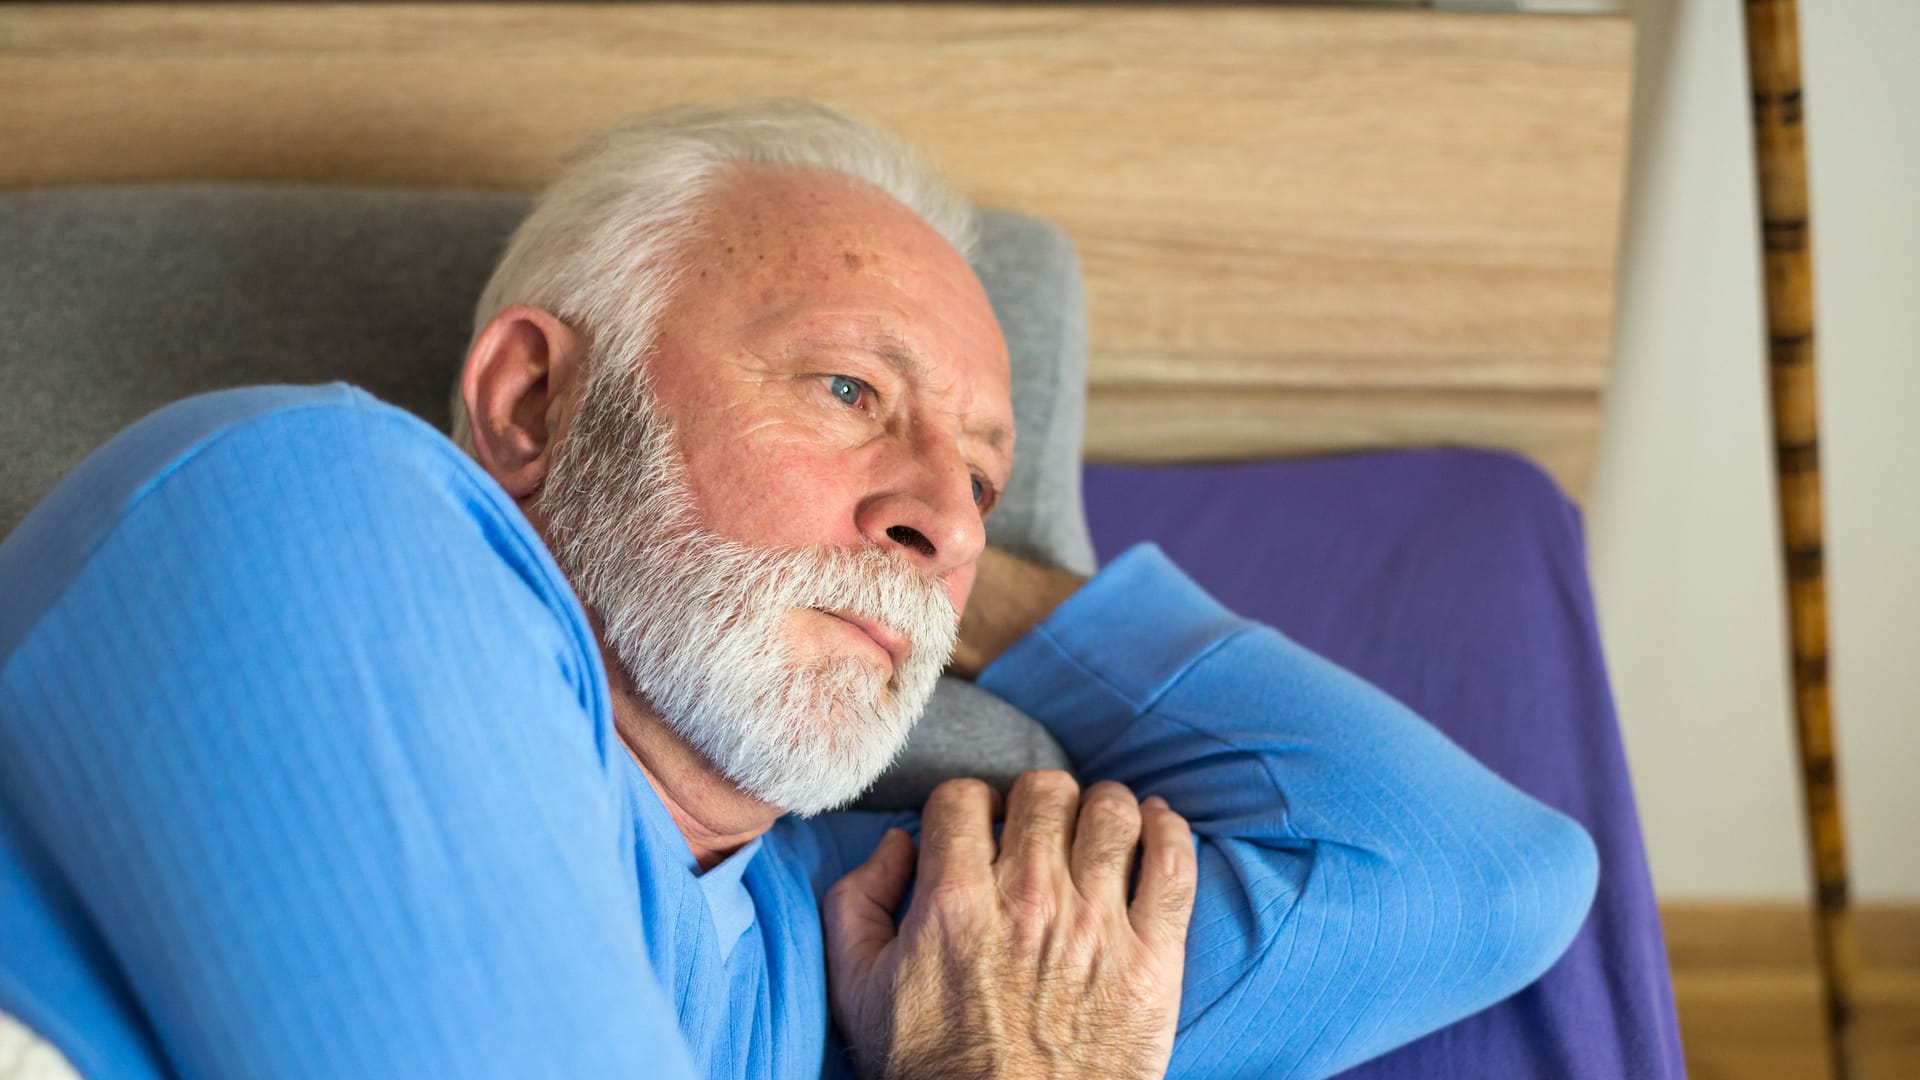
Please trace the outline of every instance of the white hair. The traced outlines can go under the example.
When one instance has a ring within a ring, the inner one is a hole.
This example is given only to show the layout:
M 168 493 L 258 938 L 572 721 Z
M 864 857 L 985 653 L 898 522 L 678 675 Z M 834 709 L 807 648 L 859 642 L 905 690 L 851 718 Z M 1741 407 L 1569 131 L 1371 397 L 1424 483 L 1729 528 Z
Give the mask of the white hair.
M 784 99 L 740 103 L 679 106 L 648 113 L 590 139 L 568 156 L 561 175 L 545 190 L 513 236 L 477 304 L 470 346 L 497 313 L 519 303 L 546 310 L 589 338 L 592 367 L 588 374 L 587 393 L 630 385 L 657 337 L 657 321 L 678 280 L 678 255 L 694 234 L 704 198 L 728 175 L 753 164 L 807 168 L 837 173 L 885 192 L 924 220 L 964 257 L 972 257 L 976 236 L 974 209 L 913 146 L 873 125 L 816 102 Z M 469 421 L 457 380 L 452 397 L 452 436 L 471 452 Z

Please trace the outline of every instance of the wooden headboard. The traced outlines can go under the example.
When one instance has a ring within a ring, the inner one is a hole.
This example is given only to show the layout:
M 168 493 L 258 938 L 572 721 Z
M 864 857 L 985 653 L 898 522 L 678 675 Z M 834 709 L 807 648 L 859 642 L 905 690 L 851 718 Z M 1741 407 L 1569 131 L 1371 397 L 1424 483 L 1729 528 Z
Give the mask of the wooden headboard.
M 1092 341 L 1089 458 L 1109 460 L 1221 460 L 1393 445 L 1472 442 L 1527 452 L 1578 495 L 1587 486 L 1607 369 L 1630 72 L 1631 26 L 1625 16 L 1506 15 L 1282 6 L 708 4 L 642 5 L 271 5 L 5 6 L 0 22 L 0 187 L 211 179 L 535 189 L 577 138 L 634 112 L 675 101 L 779 95 L 813 96 L 885 123 L 921 145 L 978 201 L 1044 214 L 1068 230 L 1084 261 Z

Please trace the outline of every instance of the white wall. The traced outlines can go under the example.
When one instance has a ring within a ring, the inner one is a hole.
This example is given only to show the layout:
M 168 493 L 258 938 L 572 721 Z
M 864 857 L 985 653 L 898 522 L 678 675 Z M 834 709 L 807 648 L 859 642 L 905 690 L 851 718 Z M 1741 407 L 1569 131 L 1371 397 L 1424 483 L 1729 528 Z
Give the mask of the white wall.
M 1589 525 L 1600 616 L 1658 889 L 1663 899 L 1788 899 L 1806 896 L 1805 855 L 1791 738 L 1766 401 L 1760 281 L 1741 7 L 1737 0 L 1639 0 L 1635 101 L 1613 381 Z M 1811 160 L 1835 706 L 1856 898 L 1920 901 L 1920 423 L 1920 3 L 1915 0 L 1814 0 L 1800 4 Z

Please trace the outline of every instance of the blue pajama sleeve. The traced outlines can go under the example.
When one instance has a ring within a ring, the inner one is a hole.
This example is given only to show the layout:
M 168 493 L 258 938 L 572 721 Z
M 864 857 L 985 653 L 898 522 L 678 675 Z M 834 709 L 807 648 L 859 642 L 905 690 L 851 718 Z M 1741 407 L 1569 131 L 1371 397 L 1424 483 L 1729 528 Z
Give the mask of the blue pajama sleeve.
M 1492 1004 L 1536 979 L 1563 952 L 1584 919 L 1598 876 L 1593 845 L 1578 824 L 1511 787 L 1384 693 L 1269 629 L 1239 618 L 1216 603 L 1151 546 L 1125 553 L 982 674 L 981 684 L 1045 723 L 1071 755 L 1084 781 L 1121 780 L 1142 797 L 1159 794 L 1192 822 L 1199 843 L 1200 883 L 1189 937 L 1180 1024 L 1170 1076 L 1320 1077 L 1335 1073 Z
M 0 963 L 0 1005 L 49 1037 L 89 1076 L 691 1076 L 694 1069 L 645 950 L 634 869 L 634 841 L 597 652 L 565 581 L 506 496 L 425 424 L 354 391 L 339 387 L 244 391 L 195 399 L 145 420 L 98 454 L 0 549 L 0 580 L 20 606 L 0 618 Z

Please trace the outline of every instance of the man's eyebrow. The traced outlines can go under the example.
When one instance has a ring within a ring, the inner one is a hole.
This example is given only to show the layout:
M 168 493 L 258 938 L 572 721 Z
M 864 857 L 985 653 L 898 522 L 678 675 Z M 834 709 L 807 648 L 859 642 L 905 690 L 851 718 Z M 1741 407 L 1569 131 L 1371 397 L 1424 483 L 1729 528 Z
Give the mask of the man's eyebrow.
M 898 337 L 888 333 L 863 341 L 863 346 L 907 382 L 924 383 L 929 375 L 929 365 L 923 356 Z M 983 441 L 999 454 L 1005 455 L 1009 452 L 1013 439 L 1013 433 L 1007 425 L 996 422 L 989 422 L 982 425 L 968 426 L 968 434 Z M 833 346 L 833 342 L 823 339 L 807 343 L 816 346 Z
M 899 339 L 888 336 L 872 341 L 872 352 L 903 378 L 913 381 L 924 381 L 927 374 L 927 365 L 924 359 Z
M 923 357 L 898 338 L 888 335 L 872 341 L 872 352 L 905 379 L 911 381 L 924 381 L 929 367 Z M 967 427 L 967 433 L 985 442 L 996 452 L 1004 455 L 1008 453 L 1013 439 L 1012 432 L 1006 425 L 996 422 Z
M 997 452 L 1003 455 L 1007 454 L 1012 442 L 1012 430 L 1005 425 L 996 422 L 970 429 L 970 433 L 981 439 Z

